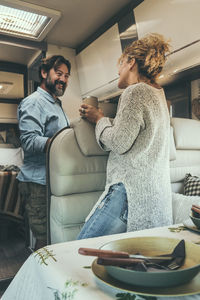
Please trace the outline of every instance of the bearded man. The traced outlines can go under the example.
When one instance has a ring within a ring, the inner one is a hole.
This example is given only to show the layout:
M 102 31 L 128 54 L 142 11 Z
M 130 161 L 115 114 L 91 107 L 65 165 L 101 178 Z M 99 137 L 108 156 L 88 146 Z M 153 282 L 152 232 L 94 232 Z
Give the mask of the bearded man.
M 18 108 L 18 117 L 21 143 L 24 153 L 24 162 L 18 175 L 20 195 L 25 204 L 25 209 L 30 227 L 36 240 L 35 249 L 36 250 L 46 245 L 47 241 L 47 215 L 46 192 L 46 153 L 47 146 L 52 136 L 61 129 L 69 125 L 68 119 L 61 106 L 61 102 L 57 97 L 62 96 L 65 92 L 70 74 L 71 66 L 70 62 L 62 56 L 55 55 L 42 60 L 39 70 L 39 75 L 41 83 L 35 92 L 22 100 Z

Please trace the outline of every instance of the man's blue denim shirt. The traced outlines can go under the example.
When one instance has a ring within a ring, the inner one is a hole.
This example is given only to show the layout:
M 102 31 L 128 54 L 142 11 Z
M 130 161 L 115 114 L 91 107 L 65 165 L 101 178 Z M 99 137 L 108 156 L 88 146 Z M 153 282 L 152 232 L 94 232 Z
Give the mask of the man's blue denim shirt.
M 42 88 L 38 87 L 36 91 L 24 99 L 23 99 L 18 108 L 18 116 L 20 135 L 21 145 L 23 149 L 24 153 L 24 162 L 21 168 L 20 172 L 17 177 L 19 181 L 28 182 L 33 182 L 38 183 L 44 185 L 46 184 L 46 155 L 44 151 L 44 148 L 48 138 L 50 138 L 57 132 L 63 128 L 69 126 L 69 122 L 59 102 L 54 99 L 51 95 Z

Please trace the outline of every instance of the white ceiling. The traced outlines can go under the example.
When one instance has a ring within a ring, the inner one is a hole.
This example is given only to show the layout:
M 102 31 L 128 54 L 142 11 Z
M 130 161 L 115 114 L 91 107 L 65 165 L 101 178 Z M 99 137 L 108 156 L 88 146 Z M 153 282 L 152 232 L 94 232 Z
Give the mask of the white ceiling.
M 56 10 L 61 12 L 61 17 L 52 29 L 47 35 L 45 39 L 48 43 L 64 46 L 72 48 L 76 48 L 95 32 L 104 24 L 114 16 L 129 3 L 133 3 L 137 0 L 56 0 L 25 0 L 24 2 L 30 3 Z M 26 64 L 30 62 L 36 54 L 36 50 L 6 44 L 2 44 L 0 39 L 0 60 Z

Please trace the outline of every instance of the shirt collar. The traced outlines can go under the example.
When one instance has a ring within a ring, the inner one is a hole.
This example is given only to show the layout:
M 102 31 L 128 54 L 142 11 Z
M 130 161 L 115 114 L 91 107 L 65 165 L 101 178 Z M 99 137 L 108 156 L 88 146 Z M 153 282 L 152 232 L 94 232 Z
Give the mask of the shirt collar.
M 38 87 L 37 89 L 37 93 L 38 92 L 44 96 L 49 102 L 56 103 L 56 101 L 52 96 L 51 94 L 46 91 L 42 88 Z

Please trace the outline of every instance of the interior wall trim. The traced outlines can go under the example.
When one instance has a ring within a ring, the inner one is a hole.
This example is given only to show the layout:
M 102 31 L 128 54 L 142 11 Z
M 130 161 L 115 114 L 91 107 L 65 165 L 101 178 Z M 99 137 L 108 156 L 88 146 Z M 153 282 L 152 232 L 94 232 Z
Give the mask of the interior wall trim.
M 47 43 L 43 41 L 44 42 L 39 42 L 31 41 L 19 38 L 12 37 L 0 34 L 0 44 L 3 44 L 16 46 L 28 49 L 36 49 L 43 51 L 47 51 Z
M 182 50 L 195 44 L 200 42 L 200 39 L 199 39 L 197 40 L 196 40 L 179 48 L 173 51 L 166 55 L 166 57 L 167 57 Z

